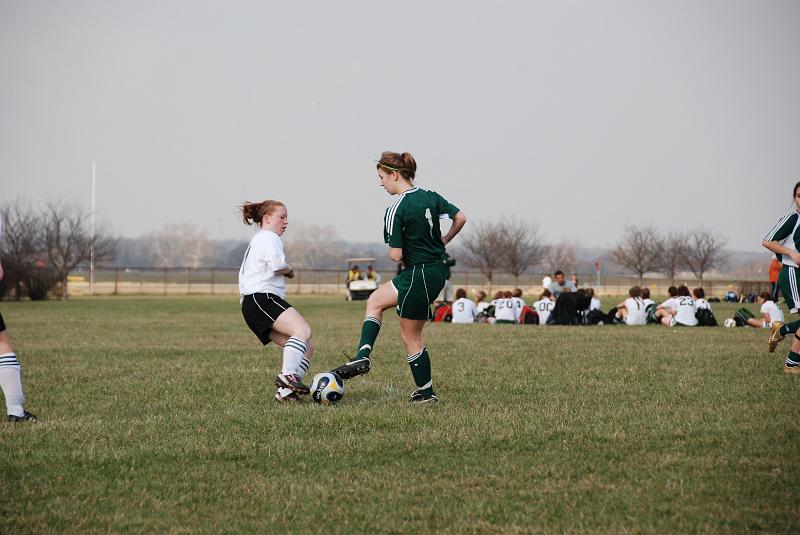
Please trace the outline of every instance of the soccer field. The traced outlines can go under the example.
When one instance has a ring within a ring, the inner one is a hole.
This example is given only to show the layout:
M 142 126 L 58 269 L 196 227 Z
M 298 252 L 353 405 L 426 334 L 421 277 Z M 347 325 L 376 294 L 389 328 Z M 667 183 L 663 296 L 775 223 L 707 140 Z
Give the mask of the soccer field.
M 273 346 L 263 349 L 243 322 L 236 298 L 223 297 L 77 299 L 69 302 L 0 303 L 22 364 L 29 409 L 41 417 L 39 424 L 1 424 L 0 533 L 173 532 L 329 533 L 716 532 L 792 532 L 800 526 L 799 378 L 781 374 L 788 340 L 772 356 L 766 353 L 766 333 L 753 329 L 640 327 L 553 327 L 431 324 L 425 330 L 439 403 L 412 407 L 406 400 L 413 386 L 394 313 L 387 314 L 369 375 L 348 382 L 345 399 L 336 407 L 278 405 L 272 398 L 280 352 Z M 289 296 L 313 327 L 316 351 L 310 375 L 342 363 L 341 349 L 354 350 L 365 303 L 346 303 L 338 296 Z M 715 304 L 718 321 L 731 316 L 735 305 Z

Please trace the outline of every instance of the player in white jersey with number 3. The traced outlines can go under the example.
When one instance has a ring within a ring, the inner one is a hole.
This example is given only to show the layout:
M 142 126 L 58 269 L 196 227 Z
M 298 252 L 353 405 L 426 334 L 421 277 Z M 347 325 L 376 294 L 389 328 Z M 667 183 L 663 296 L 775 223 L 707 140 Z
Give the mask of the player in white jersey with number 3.
M 285 299 L 285 279 L 294 277 L 293 267 L 287 262 L 281 238 L 288 224 L 288 215 L 284 203 L 268 200 L 260 203 L 246 203 L 241 207 L 244 223 L 249 225 L 255 223 L 261 228 L 252 238 L 244 256 L 239 275 L 242 312 L 246 323 L 265 346 L 271 341 L 283 348 L 283 363 L 281 372 L 277 376 L 275 382 L 278 389 L 274 398 L 280 402 L 299 402 L 298 394 L 309 394 L 309 389 L 302 381 L 309 367 L 313 350 L 311 342 L 312 333 L 309 324 Z
M 466 290 L 462 288 L 458 288 L 455 294 L 456 299 L 452 305 L 452 323 L 474 323 L 478 312 L 475 302 L 474 302 L 466 297 Z

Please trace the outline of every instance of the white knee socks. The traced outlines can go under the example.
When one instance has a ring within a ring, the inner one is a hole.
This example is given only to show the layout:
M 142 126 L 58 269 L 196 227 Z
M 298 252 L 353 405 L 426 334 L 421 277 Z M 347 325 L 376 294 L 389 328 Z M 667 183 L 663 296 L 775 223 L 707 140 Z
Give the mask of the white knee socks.
M 24 396 L 21 378 L 21 368 L 14 353 L 7 353 L 0 356 L 0 385 L 4 394 L 7 408 L 7 414 L 20 417 L 24 416 Z

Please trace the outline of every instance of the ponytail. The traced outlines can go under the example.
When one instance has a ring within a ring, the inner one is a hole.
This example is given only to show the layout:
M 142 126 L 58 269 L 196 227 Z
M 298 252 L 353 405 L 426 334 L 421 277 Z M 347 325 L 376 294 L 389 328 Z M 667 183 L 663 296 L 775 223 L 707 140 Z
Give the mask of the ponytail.
M 242 214 L 244 224 L 248 225 L 255 224 L 260 225 L 264 217 L 271 215 L 274 210 L 281 206 L 285 206 L 282 202 L 273 200 L 266 200 L 259 203 L 254 203 L 247 201 L 240 207 Z
M 377 168 L 382 168 L 399 173 L 400 175 L 409 180 L 414 180 L 417 166 L 416 162 L 413 156 L 409 152 L 399 153 L 385 151 L 381 156 L 377 163 Z

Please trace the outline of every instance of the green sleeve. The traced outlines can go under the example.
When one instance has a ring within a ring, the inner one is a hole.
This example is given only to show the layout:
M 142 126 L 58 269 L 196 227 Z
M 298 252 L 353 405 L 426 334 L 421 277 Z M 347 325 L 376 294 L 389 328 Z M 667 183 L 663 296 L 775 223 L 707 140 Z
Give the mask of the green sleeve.
M 437 206 L 438 216 L 446 215 L 452 219 L 460 211 L 458 207 L 450 203 L 434 190 L 433 194 L 436 198 L 437 202 Z
M 396 248 L 402 248 L 403 246 L 402 232 L 403 228 L 402 209 L 397 209 L 389 219 L 389 212 L 387 209 L 387 214 L 385 219 L 384 238 L 389 247 Z
M 799 215 L 795 212 L 782 218 L 765 237 L 763 241 L 776 241 L 780 242 L 790 236 L 797 223 Z

